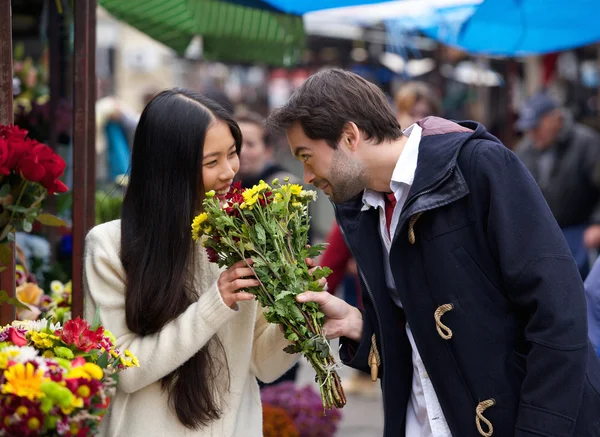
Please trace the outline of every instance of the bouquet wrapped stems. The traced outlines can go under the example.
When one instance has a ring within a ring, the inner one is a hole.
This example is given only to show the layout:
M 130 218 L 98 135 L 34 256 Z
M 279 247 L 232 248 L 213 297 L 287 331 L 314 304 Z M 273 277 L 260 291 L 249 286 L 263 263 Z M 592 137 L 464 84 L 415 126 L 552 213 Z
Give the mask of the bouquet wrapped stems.
M 317 197 L 315 192 L 302 190 L 302 186 L 289 184 L 281 185 L 275 180 L 272 188 L 263 181 L 246 191 L 236 184 L 223 199 L 209 191 L 203 203 L 204 211 L 193 220 L 191 233 L 196 241 L 202 241 L 212 262 L 228 267 L 241 260 L 252 259 L 253 263 L 248 265 L 260 282 L 258 286 L 249 289 L 265 309 L 264 314 L 267 321 L 282 325 L 285 336 L 292 344 L 284 350 L 289 353 L 302 353 L 311 364 L 315 372 L 315 379 L 320 388 L 322 402 L 325 409 L 344 407 L 346 400 L 336 368 L 336 363 L 322 329 L 324 316 L 315 302 L 298 303 L 295 296 L 307 290 L 324 291 L 318 280 L 325 277 L 331 272 L 326 268 L 317 268 L 312 274 L 304 259 L 317 257 L 325 247 L 321 245 L 307 246 L 309 225 L 308 204 Z

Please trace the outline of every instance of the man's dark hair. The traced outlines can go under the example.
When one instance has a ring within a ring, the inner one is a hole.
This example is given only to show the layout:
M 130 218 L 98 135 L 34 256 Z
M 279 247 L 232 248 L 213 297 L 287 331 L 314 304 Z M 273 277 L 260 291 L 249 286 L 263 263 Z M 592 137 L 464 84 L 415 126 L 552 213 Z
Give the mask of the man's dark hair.
M 339 69 L 327 69 L 310 76 L 299 89 L 295 91 L 286 104 L 272 112 L 267 121 L 267 130 L 271 133 L 287 129 L 296 122 L 300 123 L 305 134 L 313 140 L 324 139 L 333 149 L 337 148 L 345 124 L 353 121 L 368 139 L 372 139 L 378 144 L 384 141 L 392 141 L 403 135 L 400 126 L 383 92 L 375 85 L 353 73 Z

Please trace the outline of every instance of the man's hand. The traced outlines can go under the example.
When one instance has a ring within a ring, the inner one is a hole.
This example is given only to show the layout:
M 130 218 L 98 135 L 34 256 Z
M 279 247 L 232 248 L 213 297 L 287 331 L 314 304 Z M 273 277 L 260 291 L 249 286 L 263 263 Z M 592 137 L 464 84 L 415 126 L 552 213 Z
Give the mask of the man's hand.
M 325 314 L 325 322 L 323 329 L 327 339 L 333 339 L 343 336 L 355 341 L 360 341 L 362 335 L 363 321 L 361 312 L 356 308 L 325 291 L 319 292 L 308 291 L 296 296 L 297 302 L 316 302 L 320 307 L 320 311 Z

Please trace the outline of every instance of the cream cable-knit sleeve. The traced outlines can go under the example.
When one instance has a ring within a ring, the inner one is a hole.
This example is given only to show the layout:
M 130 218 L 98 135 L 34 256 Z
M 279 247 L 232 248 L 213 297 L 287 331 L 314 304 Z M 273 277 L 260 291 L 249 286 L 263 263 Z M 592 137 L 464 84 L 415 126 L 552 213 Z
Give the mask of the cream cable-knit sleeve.
M 299 358 L 300 354 L 289 354 L 283 351 L 286 346 L 291 344 L 284 336 L 278 325 L 268 323 L 263 315 L 263 308 L 259 304 L 256 317 L 252 355 L 251 371 L 258 379 L 266 383 L 273 382 L 287 371 Z
M 92 317 L 98 307 L 103 326 L 115 335 L 117 348 L 128 349 L 139 359 L 140 368 L 129 368 L 126 372 L 120 373 L 119 388 L 126 393 L 132 393 L 160 380 L 188 360 L 210 340 L 219 328 L 231 320 L 238 313 L 225 305 L 218 290 L 216 282 L 207 290 L 201 290 L 198 301 L 190 305 L 186 311 L 163 327 L 161 331 L 150 335 L 141 336 L 130 331 L 127 327 L 125 313 L 125 275 L 118 252 L 118 245 L 112 238 L 120 238 L 120 232 L 110 232 L 105 225 L 116 226 L 114 222 L 92 229 L 86 239 L 84 274 L 84 286 L 86 298 L 86 317 Z

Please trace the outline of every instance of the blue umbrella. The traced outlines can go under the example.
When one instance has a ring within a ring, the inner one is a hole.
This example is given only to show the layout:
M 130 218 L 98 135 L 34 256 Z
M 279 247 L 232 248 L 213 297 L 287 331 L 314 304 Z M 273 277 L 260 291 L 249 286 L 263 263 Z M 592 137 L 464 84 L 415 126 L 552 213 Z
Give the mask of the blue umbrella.
M 484 0 L 481 4 L 476 0 L 470 6 L 468 0 L 456 0 L 457 7 L 439 7 L 439 3 L 452 3 L 447 2 L 422 0 L 418 2 L 407 0 L 402 1 L 423 7 L 427 4 L 432 15 L 413 20 L 404 16 L 393 16 L 393 4 L 400 1 L 343 0 L 226 0 L 250 6 L 282 11 L 293 14 L 301 15 L 326 9 L 390 3 L 390 7 L 376 7 L 381 13 L 377 19 L 387 23 L 390 32 L 406 31 L 408 27 L 421 30 L 427 35 L 445 44 L 460 47 L 469 52 L 490 55 L 518 56 L 529 54 L 539 54 L 569 49 L 600 41 L 600 26 L 597 21 L 600 11 L 600 0 L 571 0 L 567 2 L 556 0 Z M 366 24 L 361 10 L 369 12 L 372 7 L 356 9 L 356 22 Z M 336 15 L 336 11 L 331 10 L 325 13 L 330 16 Z M 371 19 L 378 14 L 367 13 Z
M 264 9 L 283 12 L 291 14 L 300 15 L 310 12 L 326 9 L 380 3 L 385 3 L 385 1 L 377 0 L 293 0 L 225 0 L 247 6 Z
M 462 23 L 442 23 L 435 27 L 424 30 L 426 34 L 446 44 L 458 46 L 472 53 L 495 55 L 516 56 L 528 54 L 539 54 L 569 49 L 600 41 L 600 27 L 597 22 L 600 11 L 600 0 L 572 0 L 568 2 L 547 0 L 486 0 L 474 8 L 474 13 Z

